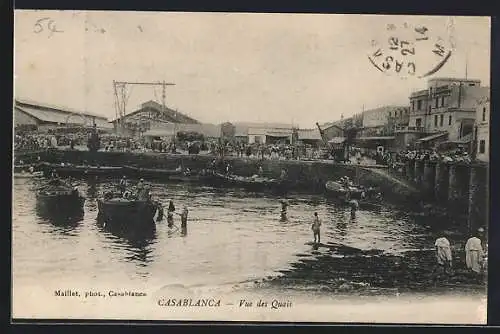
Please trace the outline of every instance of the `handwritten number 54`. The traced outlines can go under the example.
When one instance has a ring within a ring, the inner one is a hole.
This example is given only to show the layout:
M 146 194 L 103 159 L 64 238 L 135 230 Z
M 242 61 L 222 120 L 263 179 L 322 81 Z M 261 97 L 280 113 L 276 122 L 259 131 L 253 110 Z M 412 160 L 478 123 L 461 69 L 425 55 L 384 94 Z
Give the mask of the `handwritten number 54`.
M 51 33 L 58 32 L 63 32 L 59 30 L 58 31 L 54 21 L 55 20 L 53 20 L 49 18 L 43 18 L 36 21 L 34 27 L 34 32 L 37 33 L 42 33 L 40 32 L 44 31 L 44 23 L 46 23 L 46 26 Z

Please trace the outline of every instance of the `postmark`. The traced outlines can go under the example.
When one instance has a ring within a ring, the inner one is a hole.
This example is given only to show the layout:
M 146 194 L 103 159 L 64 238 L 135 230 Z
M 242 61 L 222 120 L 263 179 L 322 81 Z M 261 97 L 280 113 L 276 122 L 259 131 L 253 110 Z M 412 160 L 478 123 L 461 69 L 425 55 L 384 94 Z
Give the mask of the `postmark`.
M 453 48 L 453 44 L 451 39 L 435 32 L 426 25 L 414 25 L 406 22 L 402 24 L 387 24 L 385 31 L 381 40 L 372 39 L 368 56 L 369 61 L 376 69 L 385 74 L 406 78 L 414 77 L 421 78 L 427 77 L 439 71 L 448 61 L 452 55 Z

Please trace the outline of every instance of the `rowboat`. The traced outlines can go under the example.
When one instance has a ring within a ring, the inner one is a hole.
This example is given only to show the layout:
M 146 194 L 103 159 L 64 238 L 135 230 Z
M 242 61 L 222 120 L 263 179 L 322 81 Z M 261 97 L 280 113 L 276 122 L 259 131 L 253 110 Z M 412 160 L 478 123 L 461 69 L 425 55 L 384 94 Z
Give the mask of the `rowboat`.
M 106 199 L 98 199 L 98 218 L 106 223 L 106 225 L 111 225 L 115 227 L 129 228 L 141 227 L 150 228 L 152 223 L 154 226 L 154 218 L 158 208 L 158 203 L 148 200 L 127 199 L 118 197 Z
M 97 166 L 81 165 L 59 164 L 45 164 L 43 168 L 46 174 L 49 174 L 53 171 L 60 176 L 69 176 L 73 177 L 90 176 L 113 176 L 120 175 L 124 167 L 116 166 Z
M 177 169 L 170 169 L 144 168 L 133 166 L 124 166 L 124 172 L 128 175 L 135 178 L 156 179 L 168 179 L 172 176 L 182 176 L 183 172 Z
M 71 215 L 83 211 L 83 206 L 85 201 L 84 197 L 80 195 L 79 191 L 71 185 L 59 179 L 50 180 L 46 185 L 39 188 L 36 193 L 38 211 L 50 215 Z
M 346 197 L 349 193 L 351 199 L 361 199 L 361 195 L 364 191 L 361 187 L 353 186 L 346 186 L 338 182 L 334 181 L 328 181 L 325 185 L 325 190 L 327 195 L 333 196 L 341 198 Z
M 219 173 L 213 173 L 213 182 L 219 183 L 221 185 L 225 185 L 227 186 L 241 188 L 252 191 L 262 191 L 266 190 L 277 191 L 284 191 L 288 188 L 288 184 L 285 180 L 275 179 L 257 176 L 248 177 L 235 175 L 227 175 Z

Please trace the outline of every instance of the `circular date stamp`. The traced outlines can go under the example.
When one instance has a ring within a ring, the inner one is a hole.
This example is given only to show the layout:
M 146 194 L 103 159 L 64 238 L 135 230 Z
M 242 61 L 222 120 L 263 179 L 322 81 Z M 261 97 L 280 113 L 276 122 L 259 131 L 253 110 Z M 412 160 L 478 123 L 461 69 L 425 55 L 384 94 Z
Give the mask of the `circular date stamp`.
M 385 33 L 385 40 L 380 41 L 372 40 L 368 59 L 375 68 L 388 75 L 394 75 L 404 78 L 414 77 L 423 78 L 431 75 L 439 71 L 446 63 L 452 55 L 453 45 L 451 38 L 446 39 L 432 32 L 429 28 L 424 25 L 413 25 L 406 22 L 400 25 L 392 24 L 387 25 Z

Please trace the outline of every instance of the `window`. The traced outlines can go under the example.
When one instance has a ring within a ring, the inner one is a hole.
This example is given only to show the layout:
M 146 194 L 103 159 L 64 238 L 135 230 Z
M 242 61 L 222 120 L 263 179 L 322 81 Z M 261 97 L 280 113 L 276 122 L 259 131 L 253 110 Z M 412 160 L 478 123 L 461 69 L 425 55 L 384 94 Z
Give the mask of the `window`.
M 415 109 L 415 103 L 414 102 L 416 101 L 412 100 L 411 105 L 411 110 L 414 111 Z
M 418 100 L 417 103 L 417 110 L 421 110 L 422 104 L 422 100 Z
M 435 102 L 435 108 L 438 108 L 439 99 L 440 98 L 436 97 Z
M 445 97 L 443 97 L 445 96 L 441 97 L 441 107 L 443 107 L 445 103 Z
M 485 153 L 485 140 L 480 140 L 479 151 L 479 153 Z
M 416 128 L 421 128 L 421 124 L 422 126 L 421 122 L 422 122 L 421 118 L 417 118 L 416 121 Z
M 486 109 L 487 108 L 483 107 L 482 116 L 482 121 L 486 121 Z
M 475 86 L 475 84 L 473 83 L 469 83 L 469 86 Z
M 443 127 L 444 116 L 442 113 L 440 116 L 440 127 Z
M 258 144 L 262 143 L 261 142 L 261 137 L 259 136 L 255 136 L 254 138 L 254 142 Z
M 448 119 L 448 125 L 451 125 L 452 123 L 452 116 L 450 115 Z
M 434 127 L 437 127 L 438 123 L 438 115 L 435 115 L 434 120 Z

